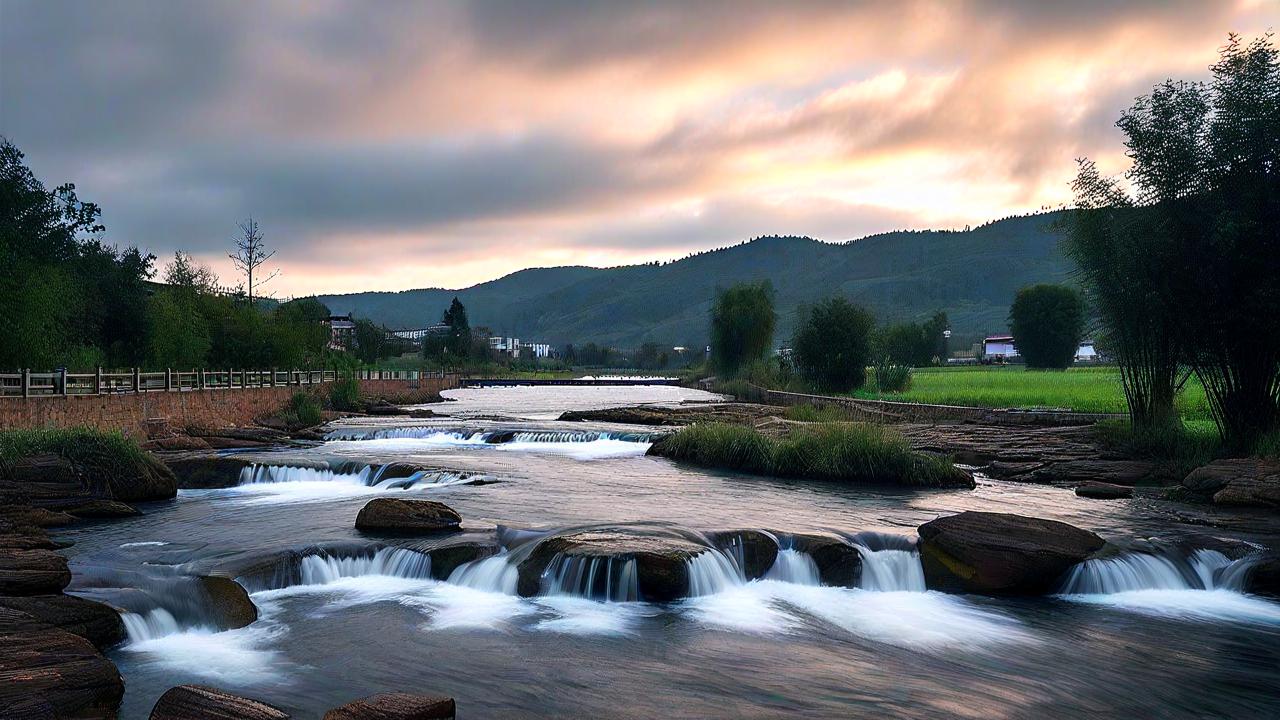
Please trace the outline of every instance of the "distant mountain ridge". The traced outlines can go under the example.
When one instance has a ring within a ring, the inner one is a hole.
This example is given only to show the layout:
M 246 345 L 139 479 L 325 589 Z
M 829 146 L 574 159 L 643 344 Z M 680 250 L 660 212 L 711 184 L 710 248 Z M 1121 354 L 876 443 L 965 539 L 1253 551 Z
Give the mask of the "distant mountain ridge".
M 604 268 L 576 266 L 527 269 L 461 290 L 435 288 L 319 296 L 335 312 L 351 312 L 394 328 L 422 327 L 436 322 L 455 295 L 466 305 L 472 326 L 487 326 L 498 334 L 559 344 L 590 341 L 625 348 L 651 341 L 667 344 L 702 345 L 708 335 L 708 312 L 717 288 L 744 281 L 771 280 L 779 316 L 778 343 L 791 336 L 798 308 L 838 292 L 870 309 L 881 322 L 917 319 L 939 310 L 947 311 L 954 332 L 962 338 L 1006 330 L 1008 307 L 1017 289 L 1036 282 L 1062 282 L 1069 278 L 1070 265 L 1059 249 L 1060 235 L 1052 228 L 1061 211 L 1004 219 L 966 231 L 894 231 L 839 244 L 792 236 L 770 236 L 665 263 Z

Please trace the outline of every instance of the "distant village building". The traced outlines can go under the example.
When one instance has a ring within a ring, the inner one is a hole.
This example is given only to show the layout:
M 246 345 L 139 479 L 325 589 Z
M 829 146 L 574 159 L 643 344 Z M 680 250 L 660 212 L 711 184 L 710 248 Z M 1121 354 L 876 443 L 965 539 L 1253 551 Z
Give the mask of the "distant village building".
M 1001 362 L 1020 361 L 1021 359 L 1011 336 L 1004 335 L 986 337 L 982 345 L 982 355 L 984 360 L 988 362 Z M 1084 363 L 1099 362 L 1103 359 L 1096 349 L 1094 340 L 1085 340 L 1080 343 L 1074 356 L 1075 362 Z
M 328 347 L 333 350 L 347 350 L 353 346 L 354 340 L 355 324 L 351 314 L 345 315 L 330 315 L 326 320 L 322 321 L 330 330 L 330 339 Z
M 489 338 L 489 344 L 490 350 L 498 354 L 503 354 L 513 358 L 522 357 L 540 359 L 549 358 L 554 356 L 553 346 L 547 343 L 523 342 L 518 338 L 495 336 Z
M 395 337 L 412 341 L 419 344 L 424 338 L 434 336 L 447 336 L 450 332 L 450 326 L 442 323 L 437 324 L 424 328 L 399 330 L 392 333 Z

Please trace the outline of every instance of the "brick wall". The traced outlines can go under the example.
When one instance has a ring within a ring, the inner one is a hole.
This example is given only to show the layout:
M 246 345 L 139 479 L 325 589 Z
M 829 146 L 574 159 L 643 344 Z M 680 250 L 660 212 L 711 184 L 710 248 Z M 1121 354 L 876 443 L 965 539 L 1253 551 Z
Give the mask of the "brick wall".
M 148 435 L 148 425 L 181 429 L 192 427 L 214 430 L 227 427 L 251 425 L 256 418 L 269 415 L 285 407 L 295 393 L 301 391 L 322 397 L 329 392 L 329 384 L 307 386 L 234 389 L 211 389 L 180 392 L 152 392 L 58 397 L 0 398 L 0 429 L 87 427 L 105 430 L 118 430 L 131 437 L 145 439 Z M 457 375 L 416 380 L 360 380 L 362 394 L 400 404 L 412 404 L 434 400 L 440 391 L 459 386 Z

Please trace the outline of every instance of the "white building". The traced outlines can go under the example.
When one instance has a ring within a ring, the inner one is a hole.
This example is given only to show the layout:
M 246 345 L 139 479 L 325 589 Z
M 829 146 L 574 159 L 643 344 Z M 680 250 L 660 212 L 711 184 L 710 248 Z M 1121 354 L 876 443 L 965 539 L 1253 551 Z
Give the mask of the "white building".
M 984 358 L 988 360 L 1007 361 L 1021 359 L 1011 336 L 990 336 L 984 339 L 982 351 Z M 1086 363 L 1093 362 L 1100 362 L 1102 358 L 1097 351 L 1093 340 L 1084 340 L 1079 345 L 1074 358 L 1076 362 Z

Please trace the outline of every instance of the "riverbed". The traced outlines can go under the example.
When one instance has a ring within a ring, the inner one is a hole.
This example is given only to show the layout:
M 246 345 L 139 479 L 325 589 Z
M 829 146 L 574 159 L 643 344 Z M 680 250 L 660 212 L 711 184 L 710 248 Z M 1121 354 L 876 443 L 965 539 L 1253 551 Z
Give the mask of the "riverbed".
M 1223 529 L 1187 524 L 1185 509 L 1147 494 L 1120 502 L 1082 499 L 1066 488 L 1002 482 L 980 476 L 975 490 L 905 491 L 854 488 L 705 471 L 644 455 L 656 428 L 559 422 L 563 410 L 716 400 L 711 394 L 677 387 L 552 387 L 451 390 L 430 419 L 374 418 L 338 423 L 322 445 L 254 453 L 261 470 L 237 488 L 180 491 L 177 500 L 145 506 L 143 517 L 76 528 L 69 533 L 74 592 L 129 608 L 130 641 L 110 653 L 127 682 L 122 718 L 145 717 L 159 694 L 179 683 L 211 684 L 312 718 L 354 697 L 385 691 L 439 692 L 456 698 L 459 718 L 660 717 L 716 718 L 829 717 L 1275 717 L 1280 711 L 1280 603 L 1245 595 L 1219 581 L 1227 561 L 1187 556 L 1177 568 L 1139 568 L 1134 585 L 1112 593 L 1087 584 L 1053 597 L 999 599 L 926 592 L 912 544 L 919 524 L 963 510 L 1010 512 L 1065 521 L 1116 542 L 1204 533 L 1276 548 L 1280 531 L 1265 515 Z M 423 571 L 420 559 L 373 552 L 384 539 L 361 536 L 352 525 L 364 502 L 382 496 L 438 499 L 461 513 L 467 531 L 512 548 L 527 532 L 601 526 L 693 534 L 732 529 L 767 530 L 784 540 L 789 533 L 838 532 L 863 553 L 863 581 L 855 588 L 821 586 L 801 554 L 785 551 L 765 578 L 748 581 L 723 568 L 701 568 L 698 594 L 670 603 L 606 600 L 596 593 L 551 592 L 527 599 L 515 595 L 502 553 L 441 581 Z M 159 589 L 174 575 L 229 566 L 265 552 L 313 547 L 348 548 L 313 556 L 289 583 L 247 583 L 261 617 L 247 628 L 218 632 Z M 405 460 L 432 469 L 406 482 L 381 482 L 377 469 Z

